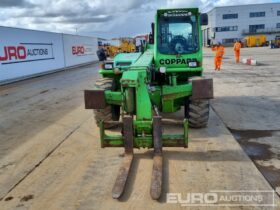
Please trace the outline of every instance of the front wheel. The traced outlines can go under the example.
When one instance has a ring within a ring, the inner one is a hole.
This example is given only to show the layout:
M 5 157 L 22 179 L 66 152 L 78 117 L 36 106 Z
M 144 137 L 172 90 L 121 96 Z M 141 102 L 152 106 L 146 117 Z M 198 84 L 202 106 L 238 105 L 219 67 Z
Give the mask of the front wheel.
M 193 128 L 202 128 L 207 126 L 209 117 L 209 113 L 210 107 L 209 100 L 203 99 L 205 100 L 190 100 L 189 105 L 189 113 L 188 111 L 189 117 L 189 126 Z
M 98 109 L 94 110 L 95 120 L 98 127 L 100 123 L 102 121 L 119 121 L 120 115 L 120 106 L 114 105 L 108 105 L 103 109 Z M 115 89 L 114 80 L 110 78 L 100 78 L 96 81 L 95 86 L 96 88 L 102 90 L 113 90 Z M 114 127 L 114 125 L 109 123 L 104 124 L 105 129 L 106 128 L 110 128 Z

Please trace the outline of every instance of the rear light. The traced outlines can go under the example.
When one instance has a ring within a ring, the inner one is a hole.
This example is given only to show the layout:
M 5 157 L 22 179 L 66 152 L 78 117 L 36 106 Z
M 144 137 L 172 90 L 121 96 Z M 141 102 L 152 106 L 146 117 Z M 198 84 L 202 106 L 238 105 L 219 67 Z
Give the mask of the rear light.
M 104 69 L 111 69 L 109 70 L 113 69 L 113 63 L 105 63 L 104 65 Z
M 114 66 L 113 62 L 105 62 L 103 63 L 102 63 L 100 67 L 101 67 L 101 69 L 109 70 L 113 70 Z

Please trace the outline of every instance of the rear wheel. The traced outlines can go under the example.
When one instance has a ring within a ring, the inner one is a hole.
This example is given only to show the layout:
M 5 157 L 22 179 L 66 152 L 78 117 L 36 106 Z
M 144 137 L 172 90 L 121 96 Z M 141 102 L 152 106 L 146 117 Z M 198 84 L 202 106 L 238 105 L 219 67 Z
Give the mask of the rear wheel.
M 108 105 L 103 109 L 95 109 L 94 111 L 96 124 L 99 126 L 100 122 L 103 121 L 119 121 L 120 115 L 120 106 L 114 105 Z M 115 90 L 115 86 L 114 81 L 112 78 L 100 78 L 96 81 L 95 86 L 96 88 L 100 90 Z M 107 123 L 103 125 L 106 128 L 111 128 L 115 126 L 109 123 Z
M 209 100 L 190 100 L 189 105 L 189 126 L 193 128 L 202 128 L 207 126 L 209 117 L 209 108 L 210 110 Z

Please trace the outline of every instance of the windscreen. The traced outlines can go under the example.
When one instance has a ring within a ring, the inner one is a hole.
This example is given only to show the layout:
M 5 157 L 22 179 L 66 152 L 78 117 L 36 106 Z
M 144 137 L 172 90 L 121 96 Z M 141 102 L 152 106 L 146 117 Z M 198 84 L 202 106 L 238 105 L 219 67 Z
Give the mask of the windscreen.
M 158 24 L 158 49 L 160 53 L 165 54 L 188 54 L 193 53 L 199 50 L 199 36 L 197 26 L 197 19 L 195 15 L 187 16 L 176 16 L 172 17 L 172 15 L 166 16 L 162 15 L 159 19 Z

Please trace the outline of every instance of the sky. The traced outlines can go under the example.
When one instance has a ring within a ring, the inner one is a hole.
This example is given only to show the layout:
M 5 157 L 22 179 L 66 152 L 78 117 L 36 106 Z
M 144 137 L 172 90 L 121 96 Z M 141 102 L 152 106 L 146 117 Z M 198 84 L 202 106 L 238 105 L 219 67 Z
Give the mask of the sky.
M 245 4 L 265 3 L 272 2 L 280 2 L 280 0 L 218 0 L 0 0 L 0 25 L 5 26 L 31 29 L 55 32 L 93 36 L 104 38 L 123 37 L 129 37 L 150 32 L 150 23 L 153 22 L 155 11 L 160 8 L 199 7 L 202 12 L 206 12 L 216 6 L 223 6 Z

